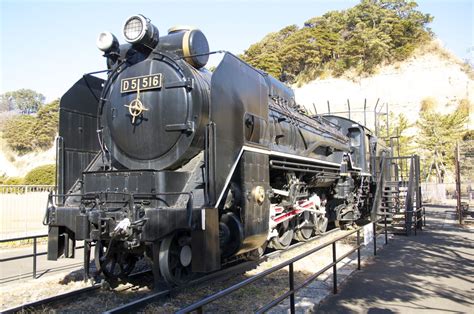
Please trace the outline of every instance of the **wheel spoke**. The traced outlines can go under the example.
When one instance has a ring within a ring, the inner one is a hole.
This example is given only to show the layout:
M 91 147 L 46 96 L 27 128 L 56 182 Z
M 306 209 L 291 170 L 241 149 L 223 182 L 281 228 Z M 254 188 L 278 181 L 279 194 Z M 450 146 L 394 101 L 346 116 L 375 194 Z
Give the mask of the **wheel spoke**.
M 175 272 L 176 279 L 179 279 L 177 280 L 181 279 L 182 271 L 182 267 L 177 267 L 176 270 L 176 274 Z

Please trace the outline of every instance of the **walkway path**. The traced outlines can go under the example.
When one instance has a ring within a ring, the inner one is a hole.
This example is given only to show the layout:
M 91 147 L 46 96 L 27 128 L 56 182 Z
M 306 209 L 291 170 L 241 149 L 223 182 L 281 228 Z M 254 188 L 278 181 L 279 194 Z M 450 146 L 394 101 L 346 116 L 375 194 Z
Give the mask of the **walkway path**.
M 319 313 L 474 313 L 474 230 L 472 226 L 460 226 L 456 224 L 454 210 L 443 208 L 427 208 L 427 227 L 416 236 L 404 237 L 398 237 L 390 243 L 388 248 L 380 251 L 373 263 L 352 274 L 339 288 L 339 294 L 330 296 L 313 309 Z

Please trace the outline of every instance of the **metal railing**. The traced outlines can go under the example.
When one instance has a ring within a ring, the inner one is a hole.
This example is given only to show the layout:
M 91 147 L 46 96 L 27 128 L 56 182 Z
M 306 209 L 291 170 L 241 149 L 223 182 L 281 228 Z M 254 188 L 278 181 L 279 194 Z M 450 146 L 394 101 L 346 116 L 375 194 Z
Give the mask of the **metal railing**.
M 256 311 L 258 313 L 266 312 L 286 299 L 290 297 L 290 310 L 292 314 L 295 313 L 295 296 L 296 292 L 305 287 L 319 277 L 323 273 L 332 268 L 333 272 L 333 293 L 337 295 L 337 264 L 350 255 L 357 251 L 357 269 L 360 270 L 361 266 L 360 262 L 361 258 L 360 250 L 362 246 L 360 239 L 360 233 L 363 227 L 360 227 L 326 243 L 320 245 L 310 250 L 258 274 L 201 300 L 178 311 L 181 314 L 196 311 L 202 314 L 204 306 L 208 304 L 224 297 L 281 269 L 288 267 L 288 276 L 289 290 L 283 294 L 265 305 Z M 332 263 L 328 265 L 309 277 L 303 283 L 295 287 L 294 278 L 294 263 L 302 259 L 327 247 L 332 245 Z M 337 258 L 336 243 L 356 233 L 357 245 L 352 250 Z M 366 225 L 372 225 L 373 235 L 373 245 L 374 255 L 377 255 L 377 234 L 377 223 L 384 221 L 385 244 L 388 244 L 388 238 L 386 224 L 386 218 L 377 220 Z
M 425 207 L 421 207 L 409 212 L 404 212 L 406 224 L 405 225 L 405 232 L 408 236 L 410 234 L 413 229 L 415 236 L 417 235 L 417 231 L 419 228 L 421 232 L 423 226 L 426 226 Z
M 37 275 L 37 257 L 45 255 L 48 253 L 46 251 L 42 252 L 38 252 L 37 247 L 38 243 L 38 239 L 48 237 L 48 234 L 42 234 L 40 235 L 14 238 L 4 239 L 0 239 L 0 244 L 3 243 L 21 241 L 29 240 L 33 240 L 32 254 L 28 254 L 18 255 L 0 259 L 0 263 L 2 263 L 16 260 L 28 258 L 32 258 L 32 278 L 35 279 L 39 278 Z M 74 249 L 79 249 L 84 248 L 84 246 L 78 246 Z
M 31 254 L 19 255 L 11 257 L 0 259 L 0 263 L 16 260 L 27 258 L 33 258 L 33 279 L 37 278 L 36 273 L 37 275 L 37 256 L 45 255 L 48 253 L 46 252 L 42 252 L 38 253 L 37 250 L 37 239 L 39 238 L 43 238 L 47 237 L 47 234 L 43 234 L 41 235 L 33 236 L 21 237 L 17 238 L 3 239 L 0 240 L 0 243 L 12 242 L 28 240 L 33 240 L 33 253 Z

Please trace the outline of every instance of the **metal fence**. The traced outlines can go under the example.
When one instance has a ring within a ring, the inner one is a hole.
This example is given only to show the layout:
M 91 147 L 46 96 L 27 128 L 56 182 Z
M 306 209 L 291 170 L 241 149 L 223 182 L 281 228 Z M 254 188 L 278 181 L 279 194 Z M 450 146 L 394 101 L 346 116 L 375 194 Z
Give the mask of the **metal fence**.
M 424 202 L 434 203 L 441 204 L 448 204 L 456 202 L 456 183 L 421 183 L 422 193 Z M 474 202 L 474 182 L 461 182 L 461 200 L 468 202 Z
M 41 235 L 24 237 L 5 239 L 0 239 L 0 243 L 4 243 L 9 242 L 18 241 L 33 240 L 32 250 L 32 254 L 20 255 L 10 257 L 6 258 L 0 259 L 0 263 L 2 263 L 16 260 L 28 258 L 32 258 L 32 269 L 33 279 L 37 279 L 37 257 L 42 255 L 46 255 L 48 253 L 46 252 L 42 252 L 38 253 L 37 250 L 37 243 L 39 238 L 46 238 L 48 234 L 43 234 Z
M 362 227 L 349 232 L 326 243 L 320 245 L 310 250 L 284 262 L 269 269 L 259 274 L 244 280 L 228 288 L 207 297 L 189 306 L 182 309 L 177 312 L 181 314 L 188 313 L 195 311 L 199 313 L 203 313 L 203 307 L 208 304 L 224 297 L 275 272 L 288 266 L 288 276 L 289 290 L 257 310 L 256 313 L 263 313 L 268 311 L 286 299 L 290 297 L 290 312 L 295 314 L 295 293 L 308 285 L 315 280 L 321 275 L 332 268 L 333 276 L 333 293 L 337 293 L 337 264 L 350 255 L 357 251 L 357 269 L 361 268 L 360 259 L 360 250 L 362 246 L 360 239 L 360 234 L 364 228 Z M 332 246 L 332 263 L 321 269 L 312 275 L 299 285 L 295 287 L 294 278 L 294 263 L 329 246 Z M 337 242 L 345 239 L 356 233 L 356 246 L 350 251 L 337 258 L 336 245 Z M 377 224 L 382 223 L 385 227 L 383 228 L 385 236 L 385 244 L 389 243 L 388 242 L 386 222 L 386 218 L 369 223 L 366 227 L 371 225 L 373 229 L 373 254 L 377 255 Z
M 5 258 L 0 259 L 0 263 L 9 262 L 28 258 L 32 258 L 32 278 L 37 280 L 37 257 L 42 256 L 47 254 L 47 251 L 38 252 L 38 239 L 46 238 L 49 236 L 46 234 L 41 234 L 41 235 L 13 238 L 4 239 L 0 239 L 0 244 L 3 243 L 19 241 L 24 241 L 33 240 L 32 247 L 32 254 L 17 255 Z M 75 246 L 75 250 L 80 249 L 84 249 L 84 245 L 79 246 Z
M 34 186 L 28 185 L 0 185 L 0 239 L 24 237 L 33 236 L 46 233 L 48 229 L 42 224 L 49 192 L 54 191 L 55 186 L 38 185 Z

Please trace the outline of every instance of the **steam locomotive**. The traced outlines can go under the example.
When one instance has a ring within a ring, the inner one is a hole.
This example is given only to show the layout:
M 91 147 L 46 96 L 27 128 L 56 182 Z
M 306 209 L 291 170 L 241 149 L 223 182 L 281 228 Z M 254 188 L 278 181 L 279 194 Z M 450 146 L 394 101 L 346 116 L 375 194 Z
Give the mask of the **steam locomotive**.
M 227 52 L 213 73 L 204 68 L 211 53 L 206 37 L 200 30 L 188 27 L 173 27 L 161 37 L 157 28 L 144 15 L 134 15 L 125 21 L 123 32 L 127 44 L 121 44 L 111 32 L 104 32 L 99 35 L 96 46 L 104 53 L 107 65 L 107 77 L 104 81 L 90 74 L 84 76 L 61 97 L 59 131 L 57 142 L 57 194 L 51 195 L 44 222 L 49 225 L 48 258 L 55 261 L 59 256 L 73 257 L 76 240 L 84 240 L 86 244 L 94 243 L 96 269 L 109 277 L 124 277 L 132 271 L 137 260 L 146 256 L 152 260 L 154 276 L 176 286 L 188 282 L 195 274 L 213 271 L 234 260 L 257 258 L 265 248 L 285 249 L 294 241 L 304 241 L 327 230 L 328 224 L 343 227 L 360 219 L 373 217 L 372 202 L 377 165 L 375 157 L 388 151 L 368 129 L 356 122 L 337 116 L 310 116 L 296 103 L 293 91 L 282 83 Z

